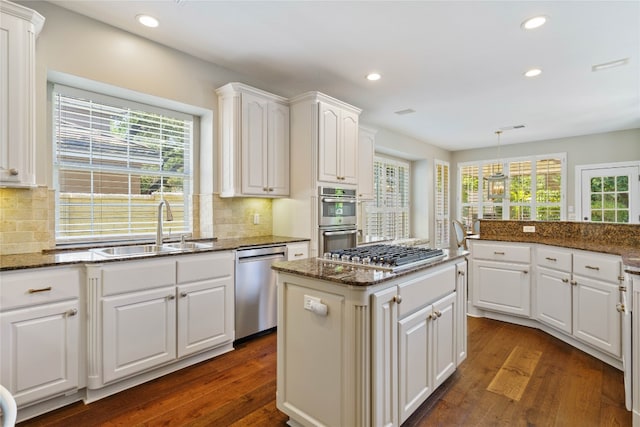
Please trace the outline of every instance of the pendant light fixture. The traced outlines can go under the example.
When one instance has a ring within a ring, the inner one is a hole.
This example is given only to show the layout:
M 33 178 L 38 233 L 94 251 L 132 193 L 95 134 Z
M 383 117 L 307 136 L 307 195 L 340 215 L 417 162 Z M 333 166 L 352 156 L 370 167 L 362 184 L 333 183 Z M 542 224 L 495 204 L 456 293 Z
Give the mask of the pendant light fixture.
M 494 171 L 495 164 L 491 164 L 491 175 L 484 178 L 488 199 L 493 200 L 502 200 L 505 196 L 507 176 L 501 171 L 503 170 Z M 504 167 L 500 153 L 500 137 L 503 130 L 498 130 L 494 132 L 498 138 L 498 159 L 501 169 Z

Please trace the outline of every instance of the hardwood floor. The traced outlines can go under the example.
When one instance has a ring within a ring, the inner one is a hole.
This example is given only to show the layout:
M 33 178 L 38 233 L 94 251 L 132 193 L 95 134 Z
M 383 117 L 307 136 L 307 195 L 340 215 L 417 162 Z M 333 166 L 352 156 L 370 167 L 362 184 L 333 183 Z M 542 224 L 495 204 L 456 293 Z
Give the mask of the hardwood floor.
M 402 426 L 631 426 L 631 413 L 625 410 L 622 373 L 590 356 L 540 331 L 487 319 L 469 318 L 468 334 L 468 357 L 455 374 L 440 387 Z M 239 345 L 235 351 L 87 405 L 77 403 L 34 419 L 23 422 L 20 426 L 285 426 L 287 417 L 275 408 L 276 334 L 270 334 Z M 525 389 L 518 399 L 506 397 L 499 387 L 501 368 L 513 371 L 522 357 L 530 357 L 520 374 L 528 377 L 519 385 Z

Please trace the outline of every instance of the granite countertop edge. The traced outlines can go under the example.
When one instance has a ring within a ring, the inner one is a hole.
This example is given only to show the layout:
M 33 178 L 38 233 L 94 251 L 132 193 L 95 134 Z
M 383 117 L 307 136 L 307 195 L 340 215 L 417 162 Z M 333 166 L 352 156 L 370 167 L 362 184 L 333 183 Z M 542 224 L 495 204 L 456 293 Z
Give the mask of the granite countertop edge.
M 6 271 L 78 264 L 108 263 L 164 257 L 232 250 L 260 246 L 292 243 L 309 241 L 311 239 L 282 236 L 258 236 L 250 237 L 223 239 L 198 239 L 199 242 L 210 242 L 213 246 L 209 248 L 187 251 L 160 253 L 143 256 L 129 257 L 113 257 L 107 258 L 93 252 L 89 249 L 50 251 L 39 253 L 32 253 L 5 255 L 0 255 L 0 271 Z

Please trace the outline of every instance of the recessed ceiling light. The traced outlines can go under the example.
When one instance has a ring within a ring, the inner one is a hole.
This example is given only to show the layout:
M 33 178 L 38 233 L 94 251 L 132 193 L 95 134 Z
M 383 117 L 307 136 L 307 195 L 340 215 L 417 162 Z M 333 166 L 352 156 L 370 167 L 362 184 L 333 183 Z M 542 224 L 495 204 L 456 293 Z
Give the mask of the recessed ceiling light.
M 521 27 L 522 29 L 527 30 L 538 28 L 545 24 L 547 20 L 547 16 L 536 16 L 528 19 L 522 22 Z
M 158 27 L 159 23 L 159 21 L 155 18 L 151 16 L 143 14 L 141 14 L 136 16 L 136 20 L 141 24 L 147 27 L 153 28 Z
M 378 73 L 372 72 L 374 73 L 369 73 L 366 77 L 367 80 L 371 81 L 375 81 L 380 80 L 382 76 Z
M 542 72 L 542 70 L 538 68 L 534 68 L 529 70 L 524 73 L 524 76 L 529 77 L 535 77 L 541 74 Z
M 621 66 L 628 64 L 629 60 L 629 58 L 624 58 L 618 60 L 612 61 L 605 63 L 597 64 L 592 66 L 592 71 L 594 72 L 603 70 L 616 67 Z

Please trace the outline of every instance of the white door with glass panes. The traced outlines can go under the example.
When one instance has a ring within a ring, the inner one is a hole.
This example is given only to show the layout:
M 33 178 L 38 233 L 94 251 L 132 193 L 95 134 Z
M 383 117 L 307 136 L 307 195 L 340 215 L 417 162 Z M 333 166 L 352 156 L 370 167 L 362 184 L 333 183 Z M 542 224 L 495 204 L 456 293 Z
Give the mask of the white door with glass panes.
M 591 165 L 578 167 L 576 173 L 580 196 L 576 198 L 580 203 L 576 217 L 583 221 L 609 223 L 640 223 L 640 191 L 639 187 L 640 163 L 622 163 L 617 166 L 607 165 Z

